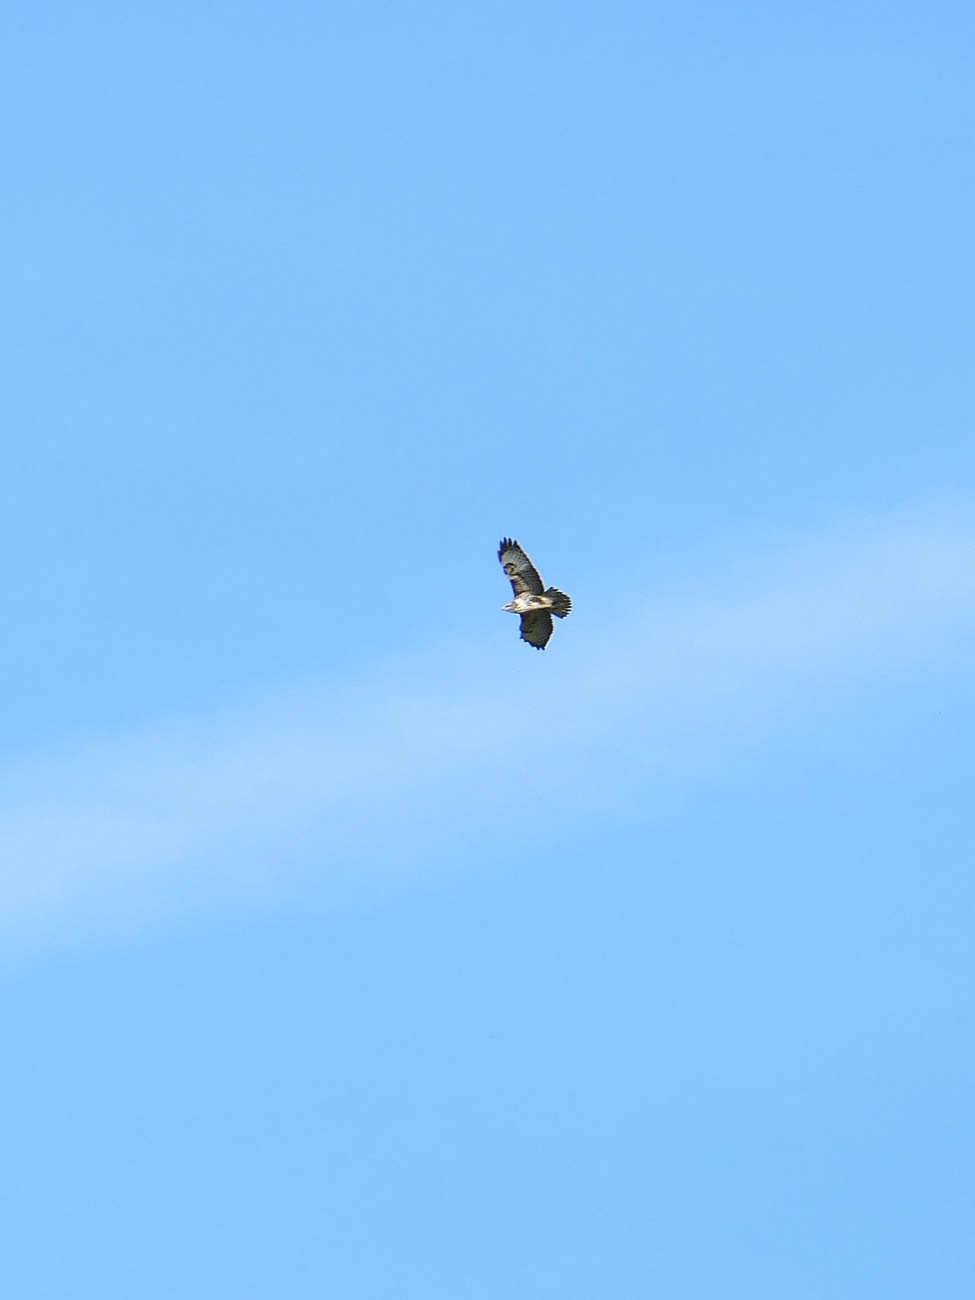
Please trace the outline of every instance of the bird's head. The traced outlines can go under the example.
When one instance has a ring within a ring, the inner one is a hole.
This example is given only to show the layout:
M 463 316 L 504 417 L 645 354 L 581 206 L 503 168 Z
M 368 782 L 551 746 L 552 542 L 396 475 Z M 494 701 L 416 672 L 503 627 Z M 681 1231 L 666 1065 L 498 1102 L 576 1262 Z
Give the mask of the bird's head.
M 502 607 L 504 611 L 517 613 L 518 610 L 514 602 L 509 602 Z

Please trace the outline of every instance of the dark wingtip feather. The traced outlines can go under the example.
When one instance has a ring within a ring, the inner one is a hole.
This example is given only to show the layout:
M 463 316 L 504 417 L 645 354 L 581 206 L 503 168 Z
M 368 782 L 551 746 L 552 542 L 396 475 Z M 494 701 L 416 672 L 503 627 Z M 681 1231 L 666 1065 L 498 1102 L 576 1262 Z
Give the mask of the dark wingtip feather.
M 521 638 L 525 643 L 538 650 L 543 650 L 546 648 L 546 644 L 539 644 L 531 640 L 522 633 Z
M 519 544 L 510 538 L 504 537 L 499 544 L 498 559 L 499 557 L 499 561 L 506 550 L 514 548 Z

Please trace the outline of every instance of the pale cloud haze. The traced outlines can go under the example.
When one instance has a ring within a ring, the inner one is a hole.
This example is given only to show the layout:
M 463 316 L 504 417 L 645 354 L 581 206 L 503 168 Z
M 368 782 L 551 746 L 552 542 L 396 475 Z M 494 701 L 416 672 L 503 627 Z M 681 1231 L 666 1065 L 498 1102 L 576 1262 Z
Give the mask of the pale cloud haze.
M 0 683 L 0 1274 L 4 1296 L 35 1300 L 970 1300 L 975 1269 L 975 946 L 975 257 L 971 216 L 975 10 L 954 0 L 497 2 L 242 0 L 141 6 L 44 0 L 0 9 Z M 544 654 L 521 644 L 495 548 L 512 535 L 575 605 Z
M 457 641 L 349 681 L 306 681 L 241 709 L 193 716 L 6 762 L 0 808 L 0 913 L 5 940 L 12 947 L 158 921 L 182 910 L 279 903 L 295 892 L 327 902 L 330 888 L 344 895 L 425 868 L 449 851 L 462 862 L 471 839 L 517 842 L 538 824 L 550 845 L 591 814 L 651 814 L 782 732 L 802 730 L 810 706 L 881 684 L 895 696 L 921 675 L 953 669 L 972 648 L 975 625 L 975 522 L 957 509 L 951 514 L 871 525 L 790 546 L 725 567 L 724 588 L 652 600 L 632 590 L 593 593 L 604 605 L 578 609 L 540 663 L 516 638 L 516 620 L 500 615 L 494 644 Z

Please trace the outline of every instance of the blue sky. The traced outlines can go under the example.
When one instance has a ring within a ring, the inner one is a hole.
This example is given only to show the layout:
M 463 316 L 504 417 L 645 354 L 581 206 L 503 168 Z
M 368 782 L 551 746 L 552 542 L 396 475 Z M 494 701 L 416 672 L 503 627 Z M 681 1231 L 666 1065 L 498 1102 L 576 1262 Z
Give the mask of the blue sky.
M 971 219 L 975 18 L 962 4 L 279 3 L 13 5 L 0 18 L 3 283 L 0 665 L 7 688 L 0 747 L 0 1195 L 5 1287 L 42 1300 L 205 1298 L 806 1300 L 971 1295 L 973 1168 L 975 473 Z M 515 535 L 576 606 L 543 656 L 519 643 L 495 553 L 499 536 Z

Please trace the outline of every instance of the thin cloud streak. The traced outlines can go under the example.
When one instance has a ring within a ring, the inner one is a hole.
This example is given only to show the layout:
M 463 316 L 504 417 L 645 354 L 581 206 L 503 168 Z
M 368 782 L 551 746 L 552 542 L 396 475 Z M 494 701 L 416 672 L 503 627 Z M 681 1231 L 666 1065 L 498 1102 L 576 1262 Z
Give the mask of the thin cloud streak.
M 502 842 L 518 819 L 557 814 L 562 824 L 655 805 L 664 790 L 688 787 L 784 729 L 800 727 L 808 701 L 887 676 L 938 667 L 970 643 L 975 624 L 975 519 L 958 517 L 888 525 L 766 557 L 720 592 L 637 603 L 635 611 L 594 592 L 544 657 L 513 643 L 514 620 L 499 621 L 497 643 L 456 645 L 402 662 L 355 683 L 305 683 L 236 713 L 191 718 L 6 762 L 0 789 L 0 939 L 10 950 L 153 922 L 178 912 L 275 902 L 300 887 L 321 897 L 386 881 L 466 844 Z

